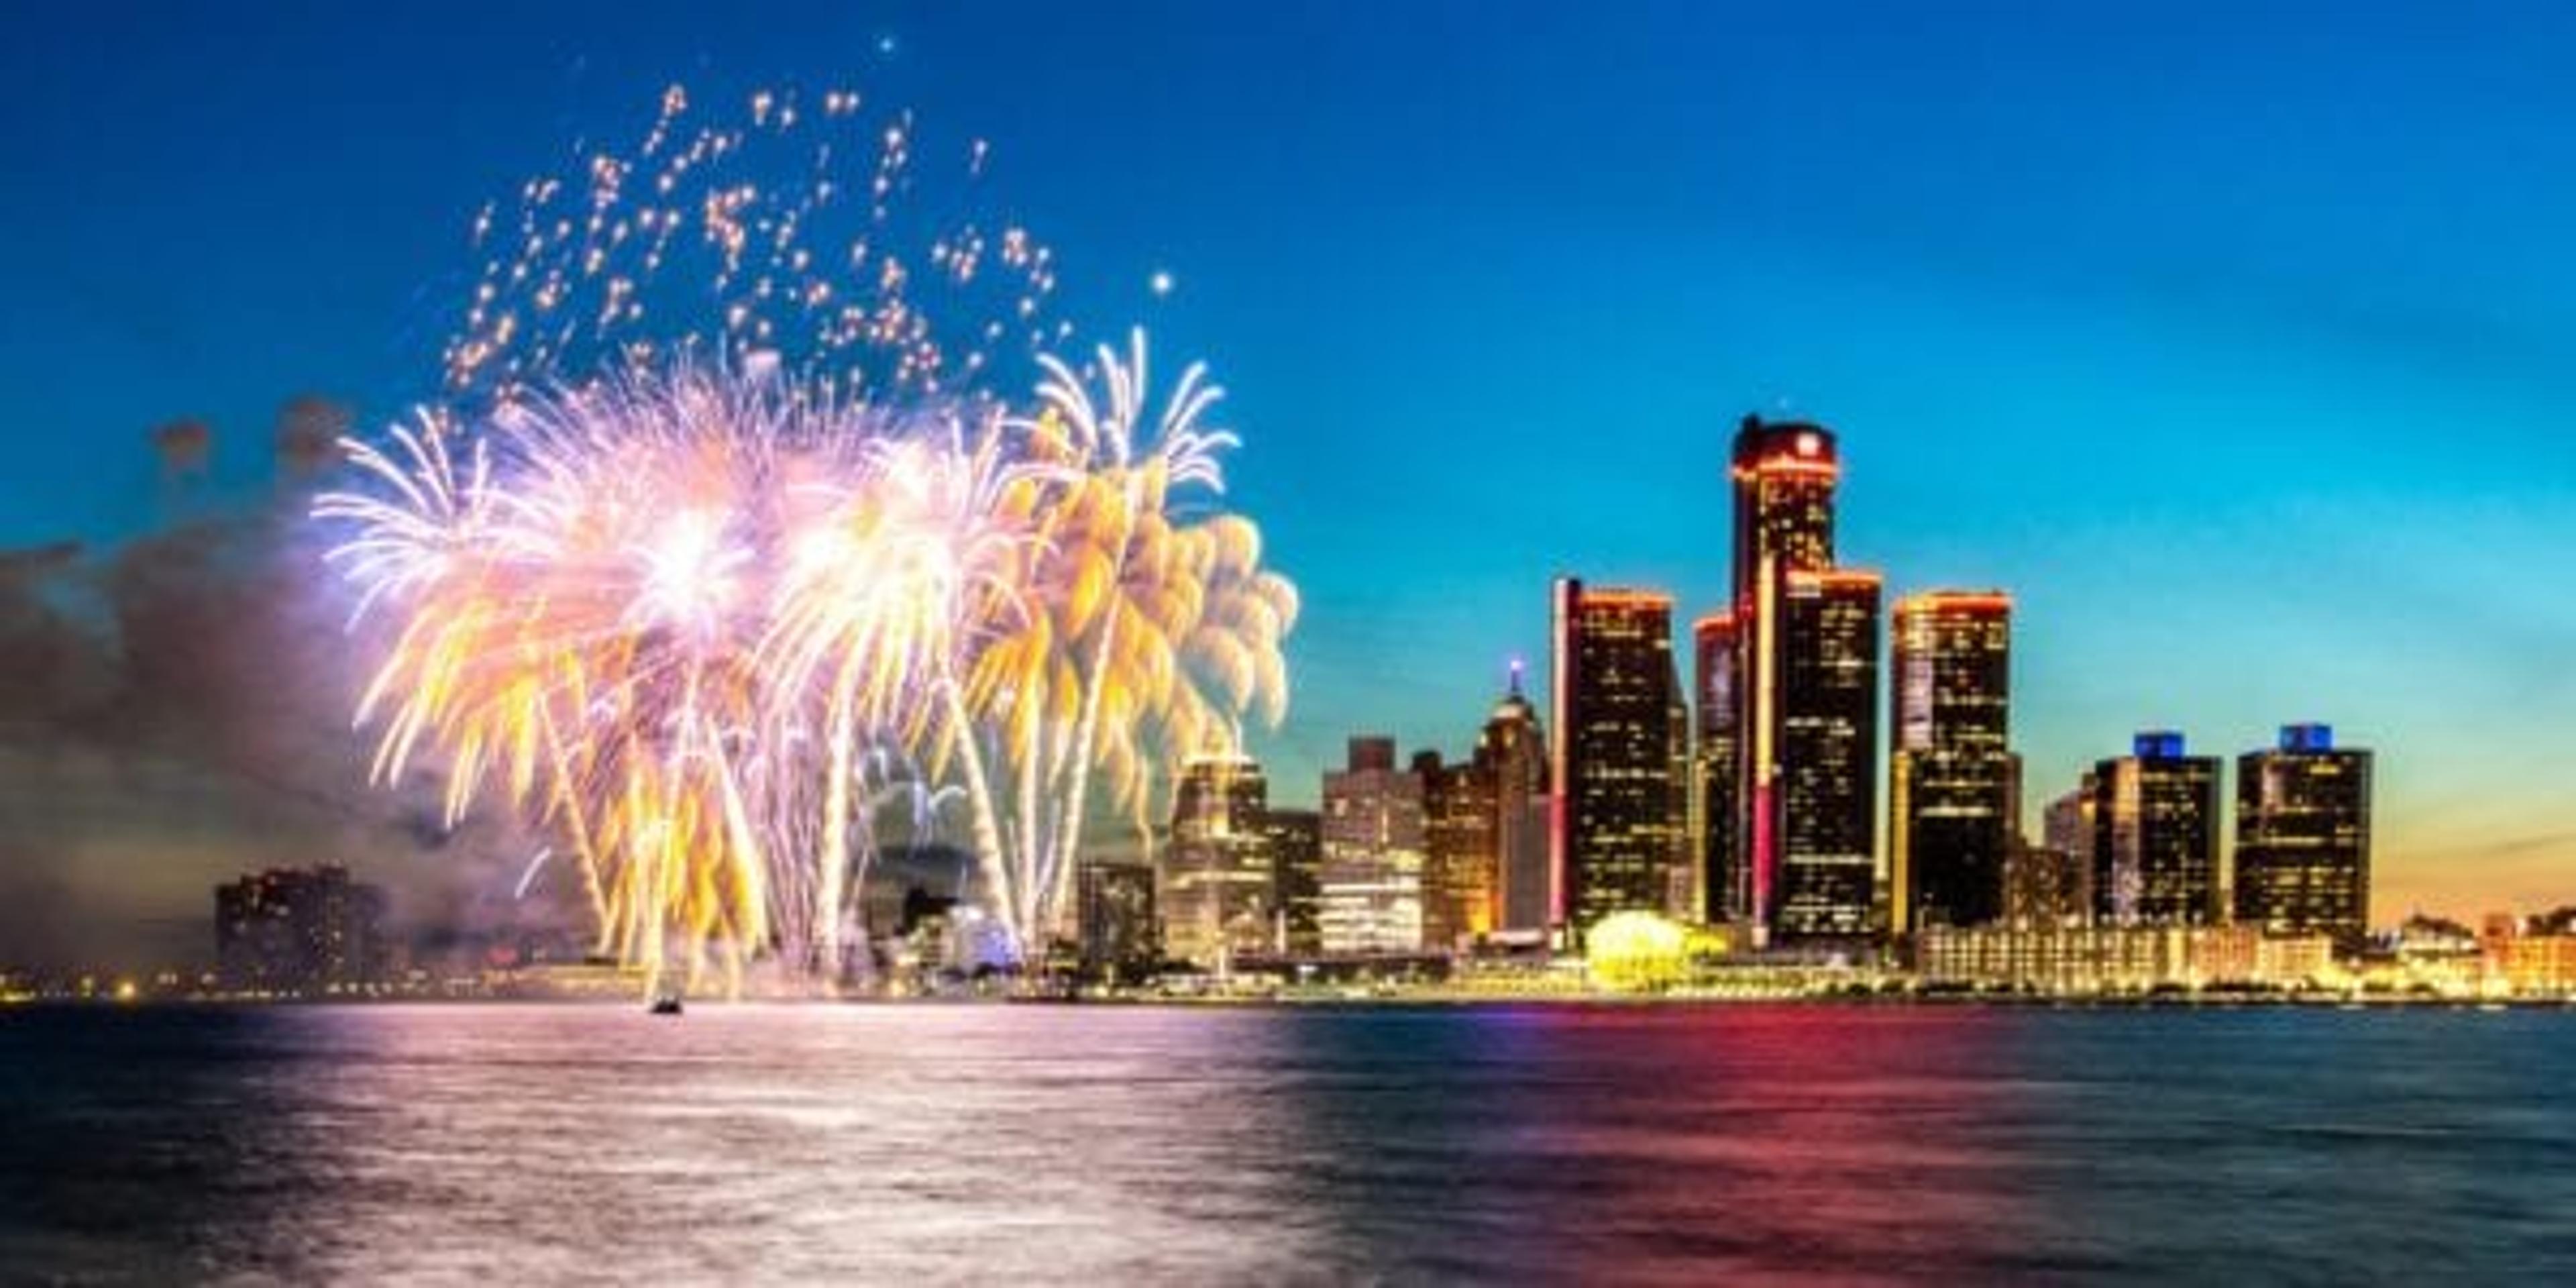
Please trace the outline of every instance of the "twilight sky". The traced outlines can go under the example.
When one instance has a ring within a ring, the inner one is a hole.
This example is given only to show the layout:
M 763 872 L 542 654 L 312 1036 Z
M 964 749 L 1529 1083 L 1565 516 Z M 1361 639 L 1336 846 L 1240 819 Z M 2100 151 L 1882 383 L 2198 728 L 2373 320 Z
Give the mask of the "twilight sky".
M 331 769 L 290 782 L 240 770 L 227 729 L 298 701 L 337 711 L 326 667 L 253 646 L 201 683 L 191 622 L 231 617 L 220 591 L 154 617 L 184 661 L 109 683 L 117 718 L 62 717 L 29 596 L 166 604 L 207 527 L 263 523 L 279 404 L 318 390 L 375 425 L 428 390 L 471 265 L 462 231 L 482 202 L 560 164 L 585 132 L 632 138 L 670 81 L 707 100 L 765 84 L 858 85 L 951 137 L 988 138 L 1000 191 L 1064 256 L 1068 313 L 1097 337 L 1143 321 L 1164 353 L 1204 356 L 1230 391 L 1234 494 L 1306 594 L 1289 724 L 1257 741 L 1280 797 L 1302 801 L 1354 729 L 1463 753 L 1513 654 L 1544 658 L 1546 579 L 1559 571 L 1672 588 L 1689 614 L 1720 599 L 1726 568 L 1725 436 L 1748 408 L 1821 417 L 1844 435 L 1843 555 L 1908 588 L 1997 584 L 2018 595 L 2016 729 L 2037 802 L 2150 725 L 2232 757 L 2289 720 L 2320 719 L 2381 754 L 2379 915 L 2576 900 L 2576 253 L 2576 11 L 2557 5 L 2047 4 L 1025 4 L 544 6 L 93 4 L 19 13 L 0 57 L 0 647 L 0 928 L 158 924 L 194 945 L 211 879 L 246 866 L 347 856 L 380 873 L 450 862 L 450 850 L 332 803 L 355 771 L 336 752 L 256 751 Z M 148 431 L 183 415 L 212 424 L 209 479 L 183 490 L 160 478 Z M 177 733 L 133 712 L 153 685 L 253 689 Z

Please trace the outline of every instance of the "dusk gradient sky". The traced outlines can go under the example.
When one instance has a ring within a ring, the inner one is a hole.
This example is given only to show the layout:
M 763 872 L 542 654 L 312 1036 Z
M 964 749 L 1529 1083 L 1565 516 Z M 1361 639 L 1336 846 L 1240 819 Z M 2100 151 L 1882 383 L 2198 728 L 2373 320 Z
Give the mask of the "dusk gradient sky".
M 1098 339 L 1143 322 L 1162 353 L 1209 360 L 1248 445 L 1231 459 L 1233 494 L 1305 595 L 1288 725 L 1255 740 L 1281 798 L 1303 801 L 1354 730 L 1464 753 L 1516 654 L 1542 674 L 1550 576 L 1669 587 L 1688 615 L 1720 601 L 1727 569 L 1726 437 L 1745 410 L 1819 417 L 1843 435 L 1842 557 L 1887 572 L 1892 590 L 1999 585 L 2018 597 L 2015 728 L 2036 805 L 2147 726 L 2232 758 L 2291 720 L 2320 720 L 2380 754 L 2378 915 L 2576 903 L 2576 9 L 2557 4 L 1977 4 L 1109 3 L 604 5 L 98 4 L 23 9 L 0 53 L 0 551 L 71 538 L 107 550 L 169 520 L 146 431 L 182 414 L 214 424 L 217 492 L 248 499 L 268 485 L 267 427 L 282 399 L 319 389 L 379 423 L 428 391 L 471 266 L 463 231 L 479 205 L 560 164 L 585 134 L 633 138 L 666 83 L 721 97 L 764 84 L 857 85 L 950 139 L 989 138 L 996 192 L 1063 256 L 1067 313 Z M 229 867 L 333 857 L 280 852 L 192 790 L 132 804 L 158 842 L 192 838 L 166 883 L 132 816 L 47 833 L 97 853 L 63 889 L 94 910 L 130 886 L 142 914 L 201 914 L 204 884 Z

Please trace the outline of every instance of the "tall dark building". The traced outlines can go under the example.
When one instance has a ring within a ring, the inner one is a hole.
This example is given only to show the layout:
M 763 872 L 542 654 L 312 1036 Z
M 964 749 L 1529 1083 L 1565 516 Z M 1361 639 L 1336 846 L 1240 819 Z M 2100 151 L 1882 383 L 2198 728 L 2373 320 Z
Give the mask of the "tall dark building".
M 1873 932 L 1876 894 L 1876 719 L 1880 582 L 1876 575 L 1834 565 L 1834 494 L 1841 471 L 1834 436 L 1820 425 L 1745 417 L 1733 443 L 1734 527 L 1732 627 L 1736 638 L 1737 825 L 1732 849 L 1744 868 L 1744 902 L 1758 933 L 1783 940 L 1852 938 Z
M 1509 689 L 1483 726 L 1470 766 L 1494 803 L 1493 843 L 1496 874 L 1491 926 L 1496 931 L 1544 933 L 1552 924 L 1552 888 L 1548 744 L 1534 708 L 1523 696 L 1521 671 L 1517 661 L 1510 672 Z
M 1273 941 L 1272 868 L 1260 827 L 1266 812 L 1266 778 L 1257 762 L 1239 755 L 1203 755 L 1188 760 L 1176 782 L 1170 842 L 1164 854 L 1158 900 L 1164 948 L 1175 958 L 1209 970 L 1224 966 L 1233 955 L 1266 950 Z
M 1110 983 L 1131 984 L 1148 980 L 1158 970 L 1162 956 L 1155 909 L 1155 872 L 1148 864 L 1087 860 L 1077 866 L 1077 918 L 1080 959 L 1085 976 Z
M 2277 748 L 2246 753 L 2238 761 L 2234 894 L 2234 919 L 2276 934 L 2326 934 L 2348 947 L 2358 946 L 2368 929 L 2372 753 L 2335 747 L 2331 728 L 2320 723 L 2284 726 Z
M 2096 920 L 2104 925 L 2206 925 L 2221 922 L 2218 879 L 2219 760 L 2185 755 L 2184 738 L 2176 732 L 2156 731 L 2136 735 L 2132 756 L 2097 762 L 2091 777 L 2093 840 L 2091 848 Z
M 386 904 L 381 888 L 352 881 L 344 867 L 325 865 L 306 870 L 274 869 L 214 888 L 215 936 L 220 975 L 229 989 L 309 995 L 344 990 L 377 982 L 384 968 L 386 945 L 380 928 Z
M 1740 696 L 1737 681 L 1738 643 L 1733 614 L 1723 612 L 1702 616 L 1693 625 L 1694 683 L 1694 742 L 1692 754 L 1690 830 L 1694 859 L 1700 870 L 1702 901 L 1699 918 L 1710 923 L 1730 922 L 1746 914 L 1743 865 L 1738 861 L 1738 800 Z
M 1321 818 L 1318 811 L 1272 808 L 1264 816 L 1263 831 L 1272 871 L 1272 904 L 1276 921 L 1273 951 L 1308 956 L 1321 952 L 1320 921 Z
M 1787 645 L 1778 676 L 1782 712 L 1770 816 L 1755 829 L 1776 837 L 1772 926 L 1784 940 L 1855 938 L 1875 932 L 1876 724 L 1881 585 L 1878 574 L 1847 570 L 1791 573 L 1779 616 Z
M 1445 766 L 1438 751 L 1424 750 L 1415 756 L 1412 769 L 1422 779 L 1425 844 L 1423 887 L 1423 948 L 1443 952 L 1493 931 L 1492 915 L 1497 874 L 1495 795 L 1492 783 L 1478 772 L 1474 761 Z
M 1929 925 L 1979 926 L 2003 916 L 2004 868 L 2013 842 L 2017 771 L 2009 749 L 2010 599 L 1999 592 L 1932 591 L 1901 599 L 1894 609 L 1890 789 L 1891 928 L 1904 933 Z
M 1552 779 L 1558 792 L 1551 849 L 1556 872 L 1554 921 L 1578 935 L 1613 911 L 1666 911 L 1673 888 L 1673 866 L 1681 850 L 1673 762 L 1677 731 L 1671 726 L 1679 698 L 1672 654 L 1670 597 L 1659 592 L 1588 587 L 1575 578 L 1560 578 L 1554 587 Z

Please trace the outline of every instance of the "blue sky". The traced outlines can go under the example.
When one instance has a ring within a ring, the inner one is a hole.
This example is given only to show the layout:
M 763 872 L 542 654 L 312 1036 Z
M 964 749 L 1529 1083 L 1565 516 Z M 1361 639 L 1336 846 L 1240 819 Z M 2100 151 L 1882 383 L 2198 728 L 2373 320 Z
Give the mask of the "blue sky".
M 2020 597 L 2017 729 L 2037 798 L 2154 724 L 2232 756 L 2288 720 L 2323 719 L 2382 752 L 2381 912 L 2576 899 L 2576 446 L 2576 77 L 2576 11 L 2559 5 L 2047 4 L 1017 4 L 626 6 L 85 5 L 19 14 L 1 60 L 0 549 L 72 536 L 106 546 L 163 520 L 146 430 L 180 414 L 215 424 L 219 481 L 255 492 L 277 403 L 316 388 L 381 419 L 427 389 L 463 283 L 466 221 L 589 132 L 632 134 L 666 82 L 721 96 L 766 83 L 853 84 L 918 108 L 927 129 L 991 139 L 997 184 L 1065 256 L 1070 313 L 1102 336 L 1143 321 L 1163 352 L 1205 357 L 1231 392 L 1235 494 L 1306 594 L 1290 723 L 1257 744 L 1290 799 L 1362 728 L 1463 753 L 1511 655 L 1544 657 L 1546 579 L 1559 571 L 1670 587 L 1690 610 L 1717 602 L 1725 574 L 1724 440 L 1742 411 L 1790 409 L 1834 424 L 1848 454 L 1842 549 L 1899 588 L 2000 584 Z

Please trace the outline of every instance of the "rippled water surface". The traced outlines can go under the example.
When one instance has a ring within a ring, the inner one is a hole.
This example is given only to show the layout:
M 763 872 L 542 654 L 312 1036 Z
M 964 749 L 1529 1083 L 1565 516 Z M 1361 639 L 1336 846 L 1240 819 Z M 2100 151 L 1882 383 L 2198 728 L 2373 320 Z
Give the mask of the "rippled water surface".
M 618 1007 L 421 1007 L 0 1012 L 0 1280 L 114 1280 L 1311 1282 L 1388 1281 L 1700 1282 L 1746 1275 L 1851 1280 L 2162 1279 L 2188 1282 L 2557 1279 L 2576 1274 L 2576 1012 L 1979 1009 L 1974 1007 L 1315 1009 L 707 1005 L 673 1021 Z

